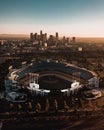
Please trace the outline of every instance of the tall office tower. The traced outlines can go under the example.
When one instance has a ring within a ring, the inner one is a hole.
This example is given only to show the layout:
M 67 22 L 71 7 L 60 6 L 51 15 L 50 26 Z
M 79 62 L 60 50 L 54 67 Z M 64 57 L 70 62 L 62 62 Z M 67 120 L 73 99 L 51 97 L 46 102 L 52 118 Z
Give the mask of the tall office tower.
M 5 44 L 4 43 L 3 39 L 1 42 L 1 45 Z
M 64 35 L 62 40 L 64 44 L 66 39 Z
M 54 43 L 54 36 L 52 35 L 50 35 L 48 41 L 49 46 L 52 46 Z
M 34 41 L 34 37 L 33 33 L 30 33 L 30 41 Z
M 42 41 L 45 42 L 47 41 L 47 33 L 46 33 L 42 35 Z
M 45 33 L 45 38 L 47 41 L 47 33 Z
M 69 43 L 69 38 L 66 38 L 66 42 Z
M 42 36 L 42 29 L 40 32 L 40 36 Z
M 75 43 L 76 41 L 76 37 L 72 37 L 72 43 Z
M 56 38 L 58 38 L 58 32 L 56 32 Z
M 35 40 L 37 40 L 37 33 L 35 33 L 34 36 Z

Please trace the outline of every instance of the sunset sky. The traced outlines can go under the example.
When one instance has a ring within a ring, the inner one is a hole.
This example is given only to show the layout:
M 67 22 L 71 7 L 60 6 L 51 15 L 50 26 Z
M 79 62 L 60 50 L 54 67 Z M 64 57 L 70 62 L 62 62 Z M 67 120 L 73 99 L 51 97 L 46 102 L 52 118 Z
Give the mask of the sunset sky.
M 40 32 L 38 31 L 43 30 L 43 32 L 47 32 L 49 34 L 53 34 L 58 31 L 60 35 L 72 36 L 91 37 L 104 37 L 104 0 L 0 0 L 0 34 L 28 34 L 31 32 L 35 33 L 36 32 Z

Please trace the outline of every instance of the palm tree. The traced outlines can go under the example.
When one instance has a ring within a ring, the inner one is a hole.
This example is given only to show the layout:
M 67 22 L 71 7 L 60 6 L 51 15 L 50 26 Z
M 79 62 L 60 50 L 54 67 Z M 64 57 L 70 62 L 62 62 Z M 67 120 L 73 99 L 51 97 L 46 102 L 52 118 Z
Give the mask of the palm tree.
M 29 110 L 32 110 L 32 103 L 30 102 L 29 101 L 28 106 Z
M 75 102 L 73 97 L 72 96 L 71 104 L 74 108 L 75 105 Z
M 46 112 L 48 112 L 50 107 L 49 101 L 50 100 L 46 99 L 45 111 Z
M 59 112 L 58 111 L 58 103 L 56 99 L 54 101 L 54 105 L 55 113 Z
M 38 103 L 37 104 L 35 107 L 35 110 L 37 114 L 41 109 L 41 105 L 42 104 Z
M 69 109 L 69 106 L 67 104 L 65 100 L 64 101 L 64 109 L 66 113 Z
M 18 109 L 21 110 L 22 109 L 22 105 L 20 104 L 18 104 Z
M 10 105 L 10 110 L 12 110 L 14 106 L 13 103 L 8 104 Z

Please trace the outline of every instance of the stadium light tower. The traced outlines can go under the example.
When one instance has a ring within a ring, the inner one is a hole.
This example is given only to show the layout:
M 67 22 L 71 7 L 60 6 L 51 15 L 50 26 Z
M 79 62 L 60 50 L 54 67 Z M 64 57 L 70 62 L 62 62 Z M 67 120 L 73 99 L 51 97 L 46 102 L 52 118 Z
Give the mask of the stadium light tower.
M 30 83 L 36 81 L 37 84 L 38 82 L 38 80 L 39 74 L 35 73 L 29 73 L 29 81 Z
M 35 73 L 34 74 L 34 81 L 35 79 L 37 84 L 38 84 L 38 80 L 39 74 Z

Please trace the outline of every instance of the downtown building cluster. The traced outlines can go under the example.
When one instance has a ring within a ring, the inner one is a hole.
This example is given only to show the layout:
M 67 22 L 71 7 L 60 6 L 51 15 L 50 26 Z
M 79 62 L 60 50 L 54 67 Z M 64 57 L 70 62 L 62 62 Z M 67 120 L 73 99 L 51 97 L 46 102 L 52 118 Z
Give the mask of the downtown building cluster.
M 34 33 L 36 34 L 30 33 L 30 41 L 34 44 L 44 45 L 45 47 L 50 46 L 58 46 L 60 43 L 63 44 L 75 43 L 76 38 L 74 37 L 73 36 L 70 40 L 69 37 L 64 37 L 66 36 L 60 37 L 59 36 L 58 32 L 55 33 L 55 35 L 49 35 L 49 36 L 48 38 L 47 33 L 45 33 L 43 34 L 41 29 L 40 34 Z

